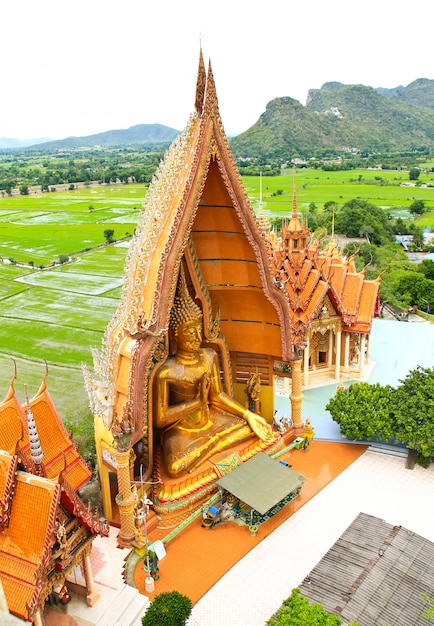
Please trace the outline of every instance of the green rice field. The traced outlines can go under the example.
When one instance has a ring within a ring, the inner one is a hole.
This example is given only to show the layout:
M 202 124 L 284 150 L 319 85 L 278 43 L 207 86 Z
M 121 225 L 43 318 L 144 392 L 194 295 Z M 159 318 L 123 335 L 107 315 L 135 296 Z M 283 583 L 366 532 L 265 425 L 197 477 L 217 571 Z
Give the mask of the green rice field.
M 119 301 L 128 243 L 136 225 L 147 189 L 145 185 L 108 185 L 65 192 L 0 198 L 0 397 L 4 397 L 13 374 L 15 360 L 18 375 L 15 386 L 18 397 L 24 402 L 26 386 L 31 397 L 38 389 L 48 363 L 48 388 L 62 417 L 76 419 L 87 411 L 88 401 L 83 382 L 82 363 L 92 366 L 91 347 L 100 348 L 106 327 L 116 310 Z M 406 212 L 414 199 L 422 199 L 434 209 L 434 187 L 409 187 L 400 185 L 408 182 L 408 171 L 357 170 L 337 172 L 303 169 L 297 171 L 297 203 L 302 212 L 314 201 L 319 208 L 328 200 L 341 204 L 355 197 L 361 197 L 380 206 Z M 293 173 L 289 172 L 281 176 L 262 179 L 263 208 L 268 215 L 289 215 L 292 209 Z M 254 210 L 259 207 L 260 177 L 250 177 L 242 179 Z M 434 210 L 421 218 L 424 227 L 434 227 Z M 107 245 L 104 235 L 106 229 L 114 230 L 115 243 Z M 421 175 L 421 183 L 434 185 L 434 174 Z M 66 264 L 58 264 L 60 254 L 70 259 Z

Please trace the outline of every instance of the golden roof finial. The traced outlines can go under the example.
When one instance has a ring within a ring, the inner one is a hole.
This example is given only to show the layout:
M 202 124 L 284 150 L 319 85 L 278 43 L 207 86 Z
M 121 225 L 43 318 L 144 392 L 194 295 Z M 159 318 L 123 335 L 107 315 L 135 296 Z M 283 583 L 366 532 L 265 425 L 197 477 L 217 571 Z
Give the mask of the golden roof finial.
M 40 396 L 41 395 L 45 392 L 46 388 L 46 380 L 48 373 L 48 364 L 46 360 L 44 358 L 45 366 L 45 372 L 43 378 L 43 379 L 36 395 L 36 396 Z
M 209 114 L 213 109 L 218 108 L 218 104 L 216 88 L 213 73 L 211 64 L 211 60 L 209 60 L 208 65 L 208 71 L 206 81 L 205 93 L 204 100 L 204 105 L 203 109 Z
M 199 117 L 202 115 L 204 99 L 205 90 L 206 82 L 206 72 L 203 57 L 202 51 L 202 47 L 200 47 L 200 53 L 198 71 L 196 87 L 195 108 Z

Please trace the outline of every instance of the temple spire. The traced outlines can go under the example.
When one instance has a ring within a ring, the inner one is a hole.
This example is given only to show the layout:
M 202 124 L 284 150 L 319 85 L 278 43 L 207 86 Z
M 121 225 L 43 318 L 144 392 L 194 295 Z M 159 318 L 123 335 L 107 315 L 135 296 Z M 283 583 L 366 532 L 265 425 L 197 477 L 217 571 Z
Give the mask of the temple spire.
M 203 109 L 209 115 L 212 110 L 218 108 L 218 104 L 216 88 L 212 68 L 210 59 L 208 65 L 208 69 L 206 81 L 204 101 L 204 105 Z
M 202 49 L 200 46 L 200 51 L 198 71 L 196 87 L 195 108 L 199 117 L 202 115 L 203 109 L 204 98 L 206 82 L 206 72 L 203 58 Z
M 30 447 L 30 455 L 36 467 L 36 471 L 38 475 L 42 475 L 42 465 L 43 453 L 37 428 L 30 404 L 27 390 L 27 386 L 25 387 L 26 399 L 26 413 Z
M 293 191 L 292 212 L 292 218 L 298 218 L 297 211 L 297 207 L 296 186 L 296 168 L 294 164 L 293 171 Z
M 260 227 L 262 231 L 267 232 L 271 231 L 271 226 L 270 222 L 268 218 L 264 213 L 263 209 L 262 194 L 262 171 L 260 171 L 260 189 L 259 206 L 257 219 Z

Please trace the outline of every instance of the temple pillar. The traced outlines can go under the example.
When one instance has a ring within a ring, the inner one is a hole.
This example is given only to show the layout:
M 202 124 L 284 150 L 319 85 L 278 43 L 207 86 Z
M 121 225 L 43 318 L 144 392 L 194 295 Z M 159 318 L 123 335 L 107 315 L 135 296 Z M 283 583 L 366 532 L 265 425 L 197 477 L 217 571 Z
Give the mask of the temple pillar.
M 341 358 L 341 331 L 339 328 L 336 333 L 336 345 L 335 366 L 335 376 L 336 380 L 340 380 L 340 370 L 341 364 L 340 366 Z
M 303 396 L 301 389 L 302 388 L 301 381 L 301 359 L 292 362 L 292 388 L 290 397 L 291 405 L 291 412 L 292 422 L 297 436 L 303 430 L 302 411 L 301 412 Z
M 344 368 L 347 372 L 349 369 L 349 359 L 350 341 L 350 337 L 349 333 L 345 333 L 344 336 Z
M 329 329 L 328 334 L 329 332 L 329 341 L 328 352 L 327 365 L 330 370 L 332 368 L 332 364 L 333 358 L 332 360 L 333 352 L 333 334 L 332 329 Z
M 359 372 L 360 378 L 364 378 L 365 359 L 366 335 L 362 334 L 361 337 L 360 347 L 359 366 Z
M 44 622 L 43 618 L 41 614 L 41 610 L 39 609 L 35 614 L 33 617 L 33 622 L 34 626 L 44 626 Z
M 118 493 L 116 496 L 116 502 L 119 509 L 121 526 L 118 536 L 118 542 L 121 547 L 129 547 L 135 538 L 135 530 L 134 512 L 135 500 L 131 490 L 130 471 L 130 449 L 121 451 L 117 448 L 115 454 L 117 465 Z
M 370 335 L 369 335 L 367 336 L 366 337 L 367 350 L 366 355 L 366 362 L 369 364 L 371 361 L 371 344 Z
M 86 587 L 86 601 L 88 606 L 91 607 L 100 599 L 99 589 L 94 583 L 90 557 L 90 550 L 82 554 L 82 568 L 84 576 Z
M 303 381 L 304 387 L 308 387 L 307 386 L 309 382 L 309 364 L 310 342 L 310 334 L 307 338 L 307 343 L 303 356 Z

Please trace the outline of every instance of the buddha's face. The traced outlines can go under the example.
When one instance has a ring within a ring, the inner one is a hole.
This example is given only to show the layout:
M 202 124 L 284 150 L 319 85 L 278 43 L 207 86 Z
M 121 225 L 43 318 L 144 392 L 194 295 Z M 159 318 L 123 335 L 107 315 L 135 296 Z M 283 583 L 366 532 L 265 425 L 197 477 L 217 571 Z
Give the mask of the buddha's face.
M 192 321 L 181 323 L 177 330 L 177 334 L 178 350 L 190 353 L 195 353 L 199 350 L 202 340 L 202 327 L 201 320 L 192 320 Z

